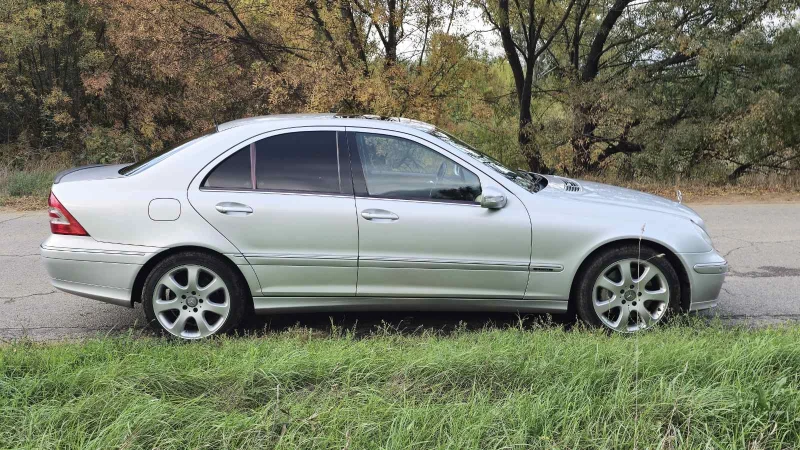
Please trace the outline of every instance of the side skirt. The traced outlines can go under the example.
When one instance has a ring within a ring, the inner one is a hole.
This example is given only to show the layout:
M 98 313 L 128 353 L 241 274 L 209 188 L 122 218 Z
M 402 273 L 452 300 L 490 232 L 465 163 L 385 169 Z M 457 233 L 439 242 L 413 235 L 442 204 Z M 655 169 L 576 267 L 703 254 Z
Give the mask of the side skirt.
M 568 302 L 564 300 L 519 300 L 497 299 L 455 298 L 398 298 L 376 297 L 253 297 L 255 313 L 261 314 L 289 312 L 370 311 L 380 310 L 389 311 L 411 310 L 416 311 L 493 311 L 531 313 L 567 313 Z

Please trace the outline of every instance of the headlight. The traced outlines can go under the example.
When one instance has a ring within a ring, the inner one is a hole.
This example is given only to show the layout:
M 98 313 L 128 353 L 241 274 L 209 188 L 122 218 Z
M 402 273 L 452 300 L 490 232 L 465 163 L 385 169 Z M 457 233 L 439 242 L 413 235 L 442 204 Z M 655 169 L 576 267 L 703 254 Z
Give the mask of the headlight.
M 707 232 L 704 227 L 693 221 L 692 221 L 699 233 L 705 241 L 712 249 L 716 250 L 714 247 L 713 243 L 711 238 Z

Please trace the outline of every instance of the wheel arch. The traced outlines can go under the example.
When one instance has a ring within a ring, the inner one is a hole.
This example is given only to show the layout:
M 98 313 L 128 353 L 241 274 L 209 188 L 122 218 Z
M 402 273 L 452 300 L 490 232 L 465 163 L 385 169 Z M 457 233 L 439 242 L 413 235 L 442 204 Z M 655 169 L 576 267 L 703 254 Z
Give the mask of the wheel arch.
M 688 311 L 691 301 L 691 283 L 686 268 L 674 251 L 662 244 L 658 242 L 644 238 L 640 239 L 622 239 L 616 240 L 602 244 L 592 251 L 583 259 L 574 276 L 570 288 L 569 303 L 570 311 L 574 310 L 577 286 L 580 278 L 592 259 L 597 255 L 612 248 L 620 247 L 626 245 L 645 245 L 663 254 L 666 259 L 673 267 L 677 273 L 679 278 L 681 295 L 680 304 L 682 310 Z
M 134 280 L 133 287 L 131 293 L 131 305 L 141 301 L 142 291 L 148 275 L 158 263 L 173 255 L 185 252 L 200 252 L 217 258 L 233 270 L 233 273 L 238 277 L 240 282 L 247 287 L 246 292 L 248 296 L 247 301 L 252 307 L 252 290 L 247 279 L 238 266 L 230 258 L 219 252 L 204 247 L 187 245 L 169 248 L 154 255 L 140 268 Z

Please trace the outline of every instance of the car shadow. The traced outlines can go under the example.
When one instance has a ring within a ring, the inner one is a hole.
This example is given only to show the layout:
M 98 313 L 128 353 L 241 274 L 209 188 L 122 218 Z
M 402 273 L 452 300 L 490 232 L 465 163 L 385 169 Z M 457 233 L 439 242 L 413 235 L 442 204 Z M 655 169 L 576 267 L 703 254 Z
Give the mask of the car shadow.
M 270 315 L 255 315 L 246 319 L 237 332 L 249 335 L 257 335 L 303 329 L 322 334 L 350 334 L 355 337 L 363 337 L 388 332 L 407 335 L 422 334 L 448 335 L 458 331 L 472 331 L 488 329 L 503 329 L 523 327 L 527 329 L 542 325 L 560 326 L 569 329 L 576 323 L 574 316 L 563 314 L 554 315 L 544 314 L 521 314 L 493 312 L 449 312 L 445 311 L 423 312 L 396 312 L 380 311 L 374 312 L 285 313 Z

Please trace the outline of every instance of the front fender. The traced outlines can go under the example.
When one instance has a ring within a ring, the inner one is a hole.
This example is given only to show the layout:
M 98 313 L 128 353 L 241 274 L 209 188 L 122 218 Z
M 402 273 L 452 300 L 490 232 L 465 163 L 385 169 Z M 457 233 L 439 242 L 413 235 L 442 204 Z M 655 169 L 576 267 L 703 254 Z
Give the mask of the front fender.
M 532 216 L 532 251 L 531 272 L 525 298 L 568 299 L 573 279 L 586 258 L 599 248 L 614 242 L 642 240 L 660 245 L 675 254 L 684 253 L 703 253 L 713 250 L 701 235 L 699 230 L 688 218 L 669 214 L 614 207 L 606 205 L 572 205 L 568 202 L 550 202 L 544 199 L 528 206 Z M 560 271 L 536 271 L 535 267 L 561 267 Z M 687 271 L 692 269 L 684 267 Z

